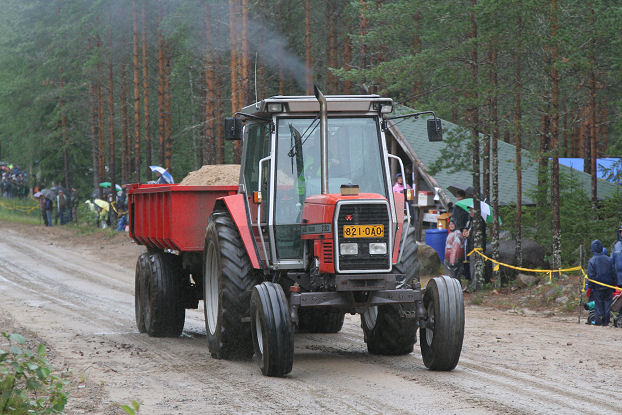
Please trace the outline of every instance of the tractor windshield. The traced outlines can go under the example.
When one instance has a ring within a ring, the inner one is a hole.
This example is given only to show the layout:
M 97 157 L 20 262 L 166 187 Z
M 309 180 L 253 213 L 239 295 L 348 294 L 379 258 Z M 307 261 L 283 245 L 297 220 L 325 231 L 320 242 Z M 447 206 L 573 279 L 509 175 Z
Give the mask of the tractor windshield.
M 306 197 L 321 194 L 320 139 L 319 118 L 279 118 L 277 128 L 278 140 L 277 145 L 275 214 L 274 218 L 277 232 L 277 240 L 288 240 L 292 243 L 276 243 L 280 258 L 301 258 L 300 227 L 302 206 Z M 347 118 L 328 118 L 328 177 L 330 193 L 339 193 L 342 184 L 359 184 L 360 192 L 381 194 L 386 197 L 387 193 L 378 123 L 376 118 L 371 117 Z

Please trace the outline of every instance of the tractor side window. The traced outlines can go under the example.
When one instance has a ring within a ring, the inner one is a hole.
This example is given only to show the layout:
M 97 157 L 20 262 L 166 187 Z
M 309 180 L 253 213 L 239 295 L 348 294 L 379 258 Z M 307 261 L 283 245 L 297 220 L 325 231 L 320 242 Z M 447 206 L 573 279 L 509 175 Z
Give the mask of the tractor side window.
M 259 170 L 259 160 L 269 155 L 270 151 L 270 132 L 268 123 L 253 123 L 246 126 L 247 138 L 246 136 L 247 144 L 246 158 L 244 166 L 244 173 L 246 190 L 249 195 L 254 191 L 259 190 L 258 186 Z M 265 184 L 269 178 L 269 163 L 264 163 L 262 175 Z M 267 190 L 262 188 L 262 192 Z

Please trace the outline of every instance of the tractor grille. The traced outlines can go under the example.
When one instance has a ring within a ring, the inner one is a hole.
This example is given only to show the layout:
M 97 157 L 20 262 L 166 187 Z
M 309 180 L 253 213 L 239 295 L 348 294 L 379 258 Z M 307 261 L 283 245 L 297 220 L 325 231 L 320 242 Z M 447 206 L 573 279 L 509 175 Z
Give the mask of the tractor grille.
M 344 203 L 340 204 L 336 227 L 337 233 L 337 237 L 336 252 L 339 260 L 338 267 L 338 271 L 351 271 L 382 270 L 386 271 L 391 269 L 391 254 L 389 241 L 391 233 L 389 207 L 387 203 Z M 344 225 L 384 225 L 384 233 L 383 237 L 367 237 L 345 238 L 343 231 Z M 358 254 L 354 255 L 342 255 L 339 248 L 341 243 L 357 243 L 358 247 Z M 387 249 L 387 254 L 377 254 L 371 255 L 369 252 L 369 244 L 380 242 L 386 243 Z

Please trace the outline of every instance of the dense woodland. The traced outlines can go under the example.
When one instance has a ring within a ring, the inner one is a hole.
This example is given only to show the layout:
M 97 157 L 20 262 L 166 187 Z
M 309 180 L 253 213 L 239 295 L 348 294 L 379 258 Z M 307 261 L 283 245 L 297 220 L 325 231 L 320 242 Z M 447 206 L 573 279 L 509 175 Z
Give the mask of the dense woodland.
M 518 206 L 524 191 L 539 191 L 550 231 L 553 266 L 561 263 L 562 226 L 560 178 L 557 157 L 585 157 L 586 172 L 594 171 L 596 157 L 622 155 L 620 111 L 622 103 L 622 5 L 612 1 L 471 0 L 465 1 L 361 0 L 4 0 L 0 23 L 0 159 L 21 165 L 40 184 L 60 183 L 86 189 L 106 179 L 115 183 L 149 180 L 148 164 L 165 165 L 178 180 L 203 164 L 238 162 L 240 148 L 223 142 L 223 118 L 260 98 L 277 94 L 310 94 L 314 82 L 330 95 L 369 92 L 387 95 L 410 108 L 435 110 L 441 117 L 464 127 L 468 133 L 454 140 L 469 140 L 471 152 L 452 151 L 456 144 L 451 138 L 441 159 L 448 165 L 474 171 L 474 189 L 495 204 L 497 139 L 533 151 L 543 176 L 538 189 L 524 189 L 517 181 Z M 523 209 L 518 208 L 509 223 L 516 224 L 511 232 L 520 240 Z M 592 195 L 581 195 L 591 201 L 592 217 L 598 219 L 595 175 Z M 521 172 L 521 154 L 516 152 L 516 169 Z

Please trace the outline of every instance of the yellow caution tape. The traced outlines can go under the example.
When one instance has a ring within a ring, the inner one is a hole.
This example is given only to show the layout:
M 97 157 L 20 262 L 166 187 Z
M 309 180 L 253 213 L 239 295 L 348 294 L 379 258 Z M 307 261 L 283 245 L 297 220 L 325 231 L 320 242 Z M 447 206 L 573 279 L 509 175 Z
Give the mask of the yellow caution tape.
M 8 210 L 12 210 L 24 213 L 29 213 L 35 210 L 35 209 L 39 208 L 39 206 L 27 207 L 16 206 L 12 206 L 5 202 L 1 201 L 0 202 L 0 207 L 4 208 Z
M 475 252 L 486 260 L 494 263 L 493 270 L 498 271 L 501 266 L 519 271 L 539 273 L 543 273 L 548 274 L 549 281 L 551 281 L 553 273 L 557 273 L 559 274 L 563 272 L 580 271 L 583 276 L 584 280 L 582 291 L 585 291 L 585 282 L 588 281 L 592 283 L 616 290 L 622 290 L 622 288 L 606 284 L 590 279 L 587 275 L 585 271 L 581 266 L 577 266 L 568 268 L 552 270 L 531 269 L 522 267 L 519 267 L 503 263 L 493 259 L 487 256 L 483 253 L 481 248 L 475 248 L 466 255 L 470 256 Z

